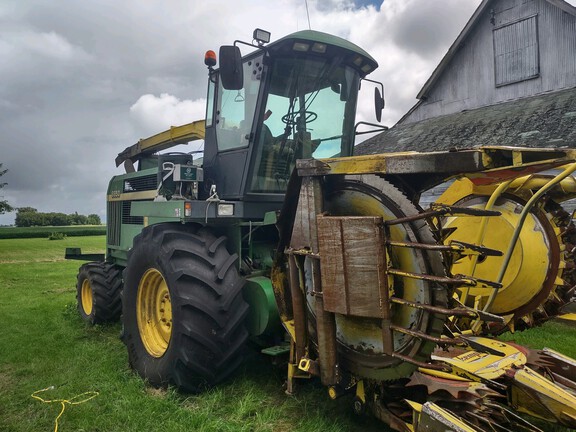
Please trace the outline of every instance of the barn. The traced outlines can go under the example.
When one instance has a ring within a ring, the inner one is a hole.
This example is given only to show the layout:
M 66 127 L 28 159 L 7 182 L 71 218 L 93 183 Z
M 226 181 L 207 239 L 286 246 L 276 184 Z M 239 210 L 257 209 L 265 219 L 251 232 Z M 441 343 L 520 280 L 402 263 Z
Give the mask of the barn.
M 560 146 L 576 147 L 576 8 L 561 0 L 483 0 L 437 67 L 417 95 L 417 102 L 392 128 L 357 145 L 354 154 L 373 154 L 406 150 L 429 151 L 468 148 L 483 145 L 502 145 L 535 147 Z

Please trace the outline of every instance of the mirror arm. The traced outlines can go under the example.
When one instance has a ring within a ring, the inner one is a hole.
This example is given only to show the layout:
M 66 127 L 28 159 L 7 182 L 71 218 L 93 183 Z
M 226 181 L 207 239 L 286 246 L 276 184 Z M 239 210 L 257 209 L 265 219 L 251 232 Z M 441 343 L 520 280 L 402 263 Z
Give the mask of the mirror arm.
M 387 130 L 390 128 L 387 126 L 385 126 L 378 124 L 361 121 L 357 123 L 356 123 L 354 127 L 354 134 L 355 136 L 360 135 L 378 132 L 382 132 Z M 361 125 L 365 125 L 372 126 L 376 128 L 375 130 L 366 131 L 362 132 L 357 132 L 357 128 Z

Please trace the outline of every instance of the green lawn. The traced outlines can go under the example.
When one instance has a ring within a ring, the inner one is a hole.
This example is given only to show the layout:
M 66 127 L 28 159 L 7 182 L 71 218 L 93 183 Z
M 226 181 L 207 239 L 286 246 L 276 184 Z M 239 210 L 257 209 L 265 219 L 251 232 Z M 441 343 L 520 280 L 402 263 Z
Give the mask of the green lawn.
M 45 399 L 68 399 L 88 391 L 99 391 L 97 397 L 83 404 L 67 407 L 60 421 L 59 431 L 91 431 L 95 432 L 152 431 L 347 431 L 351 430 L 384 431 L 389 430 L 374 419 L 358 419 L 351 413 L 349 398 L 330 402 L 324 389 L 312 383 L 303 384 L 298 395 L 291 397 L 284 394 L 282 387 L 286 370 L 274 367 L 255 353 L 234 381 L 199 396 L 182 395 L 172 390 L 164 391 L 149 387 L 129 369 L 124 346 L 119 339 L 120 325 L 88 327 L 78 317 L 75 307 L 75 282 L 79 261 L 66 261 L 62 259 L 65 247 L 79 246 L 87 253 L 103 252 L 105 236 L 68 238 L 62 241 L 51 241 L 44 239 L 0 240 L 0 386 L 0 431 L 21 432 L 54 430 L 54 421 L 60 410 L 60 404 L 44 404 L 30 397 L 33 392 L 53 385 L 56 389 L 39 394 Z
M 374 419 L 357 418 L 351 412 L 349 398 L 345 397 L 334 402 L 329 400 L 325 389 L 313 382 L 301 384 L 296 396 L 285 396 L 282 387 L 286 372 L 284 368 L 276 368 L 255 352 L 234 380 L 202 395 L 194 396 L 150 388 L 129 369 L 124 346 L 119 339 L 120 325 L 88 327 L 77 316 L 75 301 L 75 278 L 80 261 L 67 261 L 62 258 L 66 247 L 79 246 L 86 253 L 96 253 L 104 251 L 105 236 L 69 238 L 61 241 L 42 239 L 0 240 L 0 385 L 0 431 L 54 431 L 54 421 L 60 410 L 60 404 L 44 404 L 30 397 L 36 391 L 53 385 L 56 389 L 39 394 L 46 399 L 69 399 L 84 392 L 97 391 L 99 396 L 83 404 L 67 407 L 60 421 L 59 431 L 90 431 L 94 432 L 123 431 L 310 431 L 389 431 L 387 427 Z M 576 328 L 550 322 L 542 328 L 503 337 L 536 347 L 550 346 L 576 358 Z

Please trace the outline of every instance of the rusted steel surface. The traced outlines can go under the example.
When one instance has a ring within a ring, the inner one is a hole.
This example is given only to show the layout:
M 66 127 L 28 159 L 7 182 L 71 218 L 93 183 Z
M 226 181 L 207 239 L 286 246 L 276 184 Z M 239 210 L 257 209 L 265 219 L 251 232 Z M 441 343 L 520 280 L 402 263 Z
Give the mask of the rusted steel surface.
M 385 225 L 393 225 L 402 224 L 419 220 L 432 218 L 433 217 L 438 217 L 458 215 L 469 216 L 499 216 L 501 212 L 471 208 L 448 206 L 443 205 L 439 207 L 435 206 L 430 210 L 426 211 L 410 216 L 384 221 Z
M 326 310 L 341 314 L 375 318 L 390 319 L 387 298 L 382 298 L 383 292 L 388 288 L 381 288 L 385 274 L 385 250 L 383 246 L 382 217 L 329 217 L 317 216 L 321 263 L 321 272 L 323 284 L 323 297 Z
M 408 272 L 392 268 L 388 268 L 388 273 L 394 275 L 405 278 L 422 280 L 450 285 L 471 286 L 477 287 L 498 289 L 502 287 L 503 284 L 483 279 L 458 274 L 453 276 L 454 277 L 440 276 L 436 276 L 427 274 Z
M 497 315 L 487 313 L 472 309 L 460 307 L 456 308 L 445 308 L 436 306 L 413 302 L 403 299 L 395 297 L 391 297 L 389 302 L 397 304 L 411 307 L 428 311 L 429 312 L 445 315 L 468 317 L 474 318 L 481 316 L 484 321 L 493 322 L 504 322 L 504 318 Z
M 395 352 L 390 355 L 393 357 L 422 368 L 447 372 L 451 371 L 451 367 L 449 365 L 436 363 L 430 363 L 418 361 L 413 358 Z
M 296 353 L 296 358 L 298 359 L 304 356 L 307 342 L 306 315 L 305 298 L 300 285 L 300 276 L 295 257 L 291 254 L 288 258 L 289 268 L 289 274 L 292 306 L 294 317 L 294 322 L 296 341 L 295 339 Z
M 430 152 L 403 152 L 316 160 L 312 159 L 298 160 L 296 166 L 299 176 L 315 176 L 345 174 L 367 174 L 371 173 L 401 175 L 428 174 L 443 175 L 447 178 L 460 173 L 466 173 L 477 180 L 486 183 L 502 181 L 503 179 L 519 177 L 521 172 L 529 173 L 560 165 L 569 161 L 576 160 L 576 153 L 571 149 L 525 148 L 517 147 L 481 147 L 483 148 L 454 151 Z
M 411 330 L 406 328 L 393 325 L 390 325 L 390 329 L 402 333 L 416 337 L 422 339 L 428 340 L 434 342 L 439 345 L 455 345 L 460 344 L 464 341 L 459 338 L 448 338 L 434 337 L 422 332 Z
M 403 242 L 387 240 L 386 244 L 393 247 L 404 247 L 418 249 L 432 250 L 458 253 L 463 254 L 468 254 L 473 253 L 482 254 L 486 256 L 502 256 L 504 252 L 497 250 L 484 247 L 459 241 L 451 241 L 448 245 L 440 244 L 432 244 L 409 242 Z
M 317 236 L 316 215 L 321 212 L 322 204 L 322 192 L 318 180 L 311 178 L 303 178 L 299 198 L 297 202 L 297 207 L 294 218 L 293 227 L 290 243 L 290 248 L 295 249 L 307 249 L 317 253 Z
M 319 361 L 322 366 L 320 370 L 321 380 L 324 385 L 328 386 L 337 384 L 338 380 L 337 367 L 336 323 L 334 314 L 324 309 L 323 289 L 320 266 L 320 260 L 313 260 L 310 264 L 312 276 L 313 293 L 315 297 L 315 302 L 316 320 L 318 339 L 318 351 Z

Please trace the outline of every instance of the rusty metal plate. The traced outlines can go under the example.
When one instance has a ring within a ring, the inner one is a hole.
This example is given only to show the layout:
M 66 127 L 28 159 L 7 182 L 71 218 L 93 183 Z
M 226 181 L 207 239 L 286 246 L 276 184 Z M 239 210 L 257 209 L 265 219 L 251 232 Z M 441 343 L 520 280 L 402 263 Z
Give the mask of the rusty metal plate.
M 382 318 L 381 297 L 381 290 L 386 282 L 385 265 L 386 261 L 384 241 L 384 231 L 381 217 L 336 217 L 318 216 L 318 238 L 321 266 L 322 287 L 325 310 L 346 315 L 353 315 L 363 317 Z

